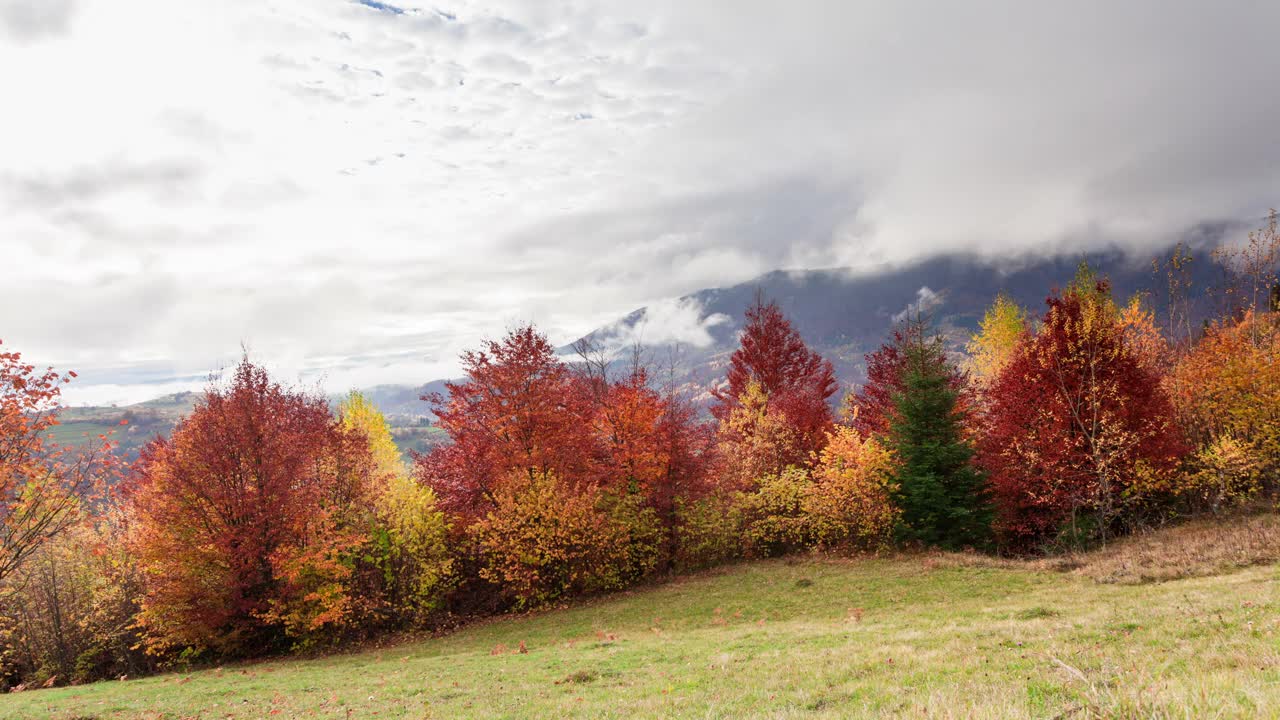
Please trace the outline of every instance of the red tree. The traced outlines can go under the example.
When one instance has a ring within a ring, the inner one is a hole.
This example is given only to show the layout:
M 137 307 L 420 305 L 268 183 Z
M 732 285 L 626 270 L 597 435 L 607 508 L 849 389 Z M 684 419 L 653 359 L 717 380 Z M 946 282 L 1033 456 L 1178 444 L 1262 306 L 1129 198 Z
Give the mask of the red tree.
M 344 588 L 350 567 L 340 559 L 364 541 L 365 526 L 350 516 L 371 505 L 370 488 L 374 467 L 365 436 L 341 428 L 323 397 L 281 387 L 246 359 L 237 367 L 227 388 L 212 386 L 168 439 L 157 439 L 143 453 L 132 480 L 131 504 L 137 518 L 134 545 L 146 579 L 147 592 L 140 618 L 156 646 L 210 648 L 230 655 L 278 648 L 283 638 L 341 623 L 350 616 L 354 600 Z
M 444 509 L 473 520 L 495 504 L 498 487 L 509 479 L 513 471 L 523 471 L 530 477 L 538 473 L 552 473 L 563 482 L 582 485 L 598 479 L 599 461 L 590 422 L 593 411 L 589 389 L 556 355 L 551 343 L 531 325 L 510 332 L 502 341 L 489 341 L 481 351 L 468 351 L 461 357 L 467 380 L 447 385 L 448 397 L 435 396 L 423 397 L 436 405 L 437 425 L 447 433 L 451 442 L 418 459 L 418 475 L 439 494 Z
M 864 439 L 873 436 L 886 437 L 893 421 L 895 398 L 904 391 L 904 378 L 907 366 L 905 349 L 912 338 L 926 334 L 928 330 L 922 321 L 912 323 L 894 331 L 892 340 L 866 356 L 866 381 L 845 400 L 845 412 L 849 417 L 849 423 Z M 950 386 L 959 393 L 957 409 L 968 419 L 976 403 L 973 389 L 966 374 L 957 367 L 949 367 Z
M 740 346 L 731 356 L 726 385 L 713 392 L 716 402 L 711 411 L 721 423 L 727 420 L 751 381 L 756 381 L 767 396 L 770 409 L 782 412 L 801 436 L 803 453 L 795 461 L 804 462 L 810 453 L 821 448 L 833 423 L 833 412 L 827 400 L 837 391 L 837 383 L 831 363 L 809 348 L 775 303 L 757 297 L 754 305 L 748 309 Z
M 895 331 L 893 341 L 883 345 L 875 351 L 866 355 L 866 382 L 846 398 L 846 411 L 850 424 L 863 438 L 886 435 L 889 431 L 892 419 L 894 399 L 903 389 L 903 378 L 906 365 L 903 351 L 904 337 L 900 331 Z
M 979 461 L 988 472 L 998 514 L 998 529 L 1010 546 L 1028 550 L 1063 529 L 1072 529 L 1077 537 L 1084 532 L 1079 523 L 1086 521 L 1103 537 L 1125 517 L 1125 502 L 1135 502 L 1147 487 L 1159 485 L 1159 476 L 1171 472 L 1185 448 L 1173 422 L 1173 409 L 1155 374 L 1124 341 L 1123 329 L 1106 281 L 1086 285 L 1077 283 L 1064 294 L 1048 298 L 1048 309 L 1038 332 L 1024 341 L 1014 357 L 994 380 L 989 395 L 987 431 L 980 445 Z

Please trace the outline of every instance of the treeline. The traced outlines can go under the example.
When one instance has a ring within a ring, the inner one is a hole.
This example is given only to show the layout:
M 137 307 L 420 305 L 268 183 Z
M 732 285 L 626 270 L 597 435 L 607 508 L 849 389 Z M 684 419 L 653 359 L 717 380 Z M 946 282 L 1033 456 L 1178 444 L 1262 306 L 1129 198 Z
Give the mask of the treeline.
M 635 356 L 626 363 L 584 342 L 576 362 L 565 362 L 537 329 L 525 326 L 462 356 L 465 378 L 428 400 L 450 441 L 405 465 L 379 412 L 357 393 L 333 409 L 319 393 L 283 386 L 246 358 L 223 383 L 213 385 L 169 437 L 157 439 L 128 467 L 113 459 L 109 435 L 85 455 L 49 444 L 62 376 L 38 372 L 11 352 L 0 359 L 0 684 L 56 684 L 145 673 L 164 666 L 324 648 L 407 630 L 438 628 L 467 617 L 528 608 L 732 560 L 810 550 L 863 553 L 896 546 L 1029 554 L 1090 545 L 1150 525 L 1275 499 L 1280 488 L 1280 319 L 1275 272 L 1280 248 L 1274 218 L 1242 248 L 1219 256 L 1233 281 L 1221 289 L 1218 316 L 1193 323 L 1184 253 L 1159 263 L 1168 285 L 1159 322 L 1151 298 L 1115 299 L 1107 281 L 1085 267 L 1035 314 L 1000 296 L 960 353 L 920 313 L 904 321 L 885 345 L 867 356 L 867 382 L 836 404 L 837 382 L 830 363 L 808 348 L 775 303 L 757 299 L 706 414 L 673 383 Z

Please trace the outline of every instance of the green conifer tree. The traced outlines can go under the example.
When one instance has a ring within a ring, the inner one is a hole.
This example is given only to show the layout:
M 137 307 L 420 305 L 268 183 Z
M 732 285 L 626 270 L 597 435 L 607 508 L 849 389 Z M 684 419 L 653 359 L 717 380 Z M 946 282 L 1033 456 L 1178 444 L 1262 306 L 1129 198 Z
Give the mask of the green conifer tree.
M 958 372 L 947 357 L 940 337 L 928 337 L 927 322 L 917 317 L 904 334 L 905 367 L 901 391 L 895 395 L 889 442 L 900 460 L 895 501 L 902 512 L 898 535 L 901 540 L 949 549 L 984 546 L 988 543 L 992 516 L 984 478 L 971 461 L 975 451 L 964 436 Z

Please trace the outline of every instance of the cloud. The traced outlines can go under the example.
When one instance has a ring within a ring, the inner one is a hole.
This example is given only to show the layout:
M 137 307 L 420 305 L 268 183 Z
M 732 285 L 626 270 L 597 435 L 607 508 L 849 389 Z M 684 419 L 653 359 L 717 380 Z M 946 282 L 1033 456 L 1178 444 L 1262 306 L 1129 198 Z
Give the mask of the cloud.
M 384 12 L 394 15 L 401 15 L 405 13 L 405 9 L 375 0 L 355 0 L 358 4 L 380 12 Z
M 610 358 L 620 357 L 636 347 L 652 347 L 675 345 L 702 349 L 711 346 L 715 340 L 711 333 L 713 328 L 731 323 L 731 318 L 721 313 L 706 313 L 702 303 L 695 298 L 684 298 L 659 300 L 629 315 L 623 320 L 593 332 L 589 338 Z
M 19 42 L 32 42 L 64 34 L 69 30 L 77 0 L 0 0 L 0 27 L 13 39 Z
M 284 374 L 344 382 L 418 382 L 454 373 L 456 352 L 517 323 L 536 321 L 560 344 L 643 306 L 780 268 L 849 267 L 855 272 L 953 251 L 1000 259 L 1119 244 L 1139 251 L 1205 228 L 1255 224 L 1280 193 L 1280 146 L 1273 139 L 1280 94 L 1265 92 L 1280 69 L 1271 36 L 1280 8 L 1266 3 L 1219 6 L 1174 2 L 1035 4 L 989 1 L 961 4 L 820 2 L 787 9 L 765 2 L 456 2 L 443 9 L 389 2 L 86 0 L 35 3 L 0 0 L 0 24 L 17 42 L 0 43 L 0 82 L 6 89 L 0 188 L 0 330 L 7 344 L 40 362 L 76 367 L 86 385 L 134 383 L 120 368 L 163 360 L 176 377 L 200 373 L 235 355 L 244 340 Z M 658 305 L 645 333 L 695 339 L 708 329 L 688 308 Z
M 932 310 L 941 306 L 944 302 L 943 296 L 926 286 L 923 286 L 916 291 L 916 299 L 908 304 L 903 310 L 895 314 L 892 319 L 894 324 L 900 323 L 911 318 L 928 314 Z

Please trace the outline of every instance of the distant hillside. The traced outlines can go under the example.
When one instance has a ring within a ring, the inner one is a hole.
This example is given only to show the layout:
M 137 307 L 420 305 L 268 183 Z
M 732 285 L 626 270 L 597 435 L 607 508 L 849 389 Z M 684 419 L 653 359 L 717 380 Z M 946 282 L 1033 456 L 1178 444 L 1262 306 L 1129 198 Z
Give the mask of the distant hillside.
M 181 418 L 189 413 L 199 395 L 191 391 L 165 396 L 137 404 L 117 407 L 108 406 L 69 407 L 62 410 L 59 417 L 60 423 L 51 430 L 55 438 L 61 444 L 80 445 L 109 432 L 128 459 L 136 458 L 140 449 L 158 435 L 167 435 Z M 128 425 L 121 425 L 122 419 Z
M 648 357 L 658 365 L 678 349 L 681 359 L 677 377 L 689 387 L 709 391 L 723 376 L 727 356 L 735 349 L 744 313 L 758 290 L 767 298 L 776 300 L 808 343 L 832 361 L 847 391 L 865 378 L 864 356 L 890 337 L 896 318 L 914 303 L 923 303 L 956 350 L 963 345 L 996 295 L 1002 291 L 1035 314 L 1040 312 L 1050 291 L 1071 281 L 1082 259 L 1110 279 L 1118 299 L 1142 292 L 1158 297 L 1165 280 L 1154 275 L 1149 260 L 1134 260 L 1118 252 L 1031 261 L 1003 268 L 968 256 L 942 257 L 879 273 L 855 275 L 844 269 L 772 272 L 736 286 L 697 291 L 674 302 L 677 307 L 694 310 L 710 342 L 703 346 L 644 343 L 645 335 L 664 335 L 645 330 L 651 315 L 668 316 L 669 307 L 655 313 L 644 307 L 585 336 L 604 346 L 617 347 L 638 339 Z M 1218 280 L 1220 273 L 1206 253 L 1193 260 L 1193 287 L 1202 290 Z
M 183 392 L 127 406 L 85 406 L 64 408 L 59 414 L 60 423 L 51 430 L 58 444 L 80 446 L 108 433 L 128 460 L 136 459 L 141 448 L 157 436 L 169 434 L 179 421 L 191 411 L 200 394 L 192 392 Z M 427 404 L 417 399 L 415 408 L 404 399 L 400 404 L 395 403 L 396 393 L 388 388 L 397 388 L 403 396 L 416 392 L 407 386 L 383 386 L 364 391 L 370 398 L 392 398 L 388 401 L 373 400 L 387 416 L 395 442 L 406 459 L 414 452 L 425 452 L 442 441 L 443 432 L 431 426 L 431 419 L 426 412 Z M 335 405 L 341 398 L 334 397 Z M 401 412 L 402 407 L 411 412 Z
M 701 290 L 657 306 L 641 308 L 585 336 L 603 346 L 621 350 L 638 342 L 649 363 L 703 401 L 724 375 L 724 364 L 736 345 L 744 312 L 758 291 L 778 302 L 808 343 L 832 361 L 846 392 L 865 378 L 865 356 L 888 338 L 898 317 L 913 303 L 924 303 L 954 349 L 960 349 L 995 296 L 1002 291 L 1036 314 L 1051 290 L 1069 283 L 1082 259 L 1110 279 L 1119 299 L 1144 291 L 1158 297 L 1164 281 L 1153 273 L 1148 259 L 1132 259 L 1119 251 L 997 265 L 967 256 L 941 257 L 881 272 L 856 275 L 845 269 L 776 271 L 734 286 Z M 131 406 L 68 408 L 57 434 L 68 443 L 115 429 L 122 446 L 132 454 L 154 435 L 168 433 L 179 418 L 189 412 L 197 394 L 182 393 Z M 420 385 L 378 385 L 361 391 L 388 417 L 402 452 L 423 451 L 442 441 L 441 432 L 430 426 L 430 406 L 421 396 L 444 391 L 444 379 Z M 1204 252 L 1192 261 L 1193 287 L 1202 292 L 1220 279 L 1220 271 Z M 682 324 L 694 342 L 651 341 L 676 336 L 671 324 Z M 573 353 L 571 344 L 560 350 L 571 361 Z M 123 429 L 118 421 L 130 420 Z

